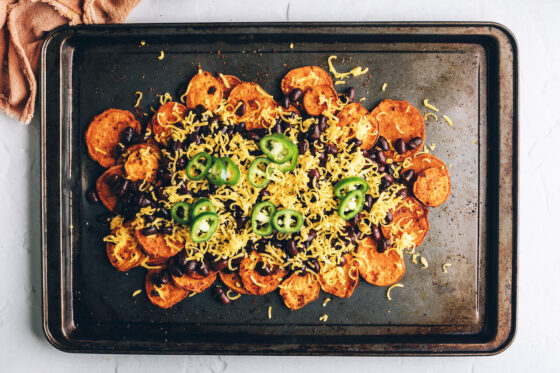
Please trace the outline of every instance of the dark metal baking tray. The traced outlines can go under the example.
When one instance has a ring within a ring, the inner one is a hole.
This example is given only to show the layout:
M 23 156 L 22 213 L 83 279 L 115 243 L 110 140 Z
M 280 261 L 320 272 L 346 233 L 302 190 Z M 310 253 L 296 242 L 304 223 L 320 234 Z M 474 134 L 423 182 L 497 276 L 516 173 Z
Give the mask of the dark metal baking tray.
M 495 354 L 509 346 L 515 334 L 517 251 L 517 49 L 513 35 L 501 25 L 490 23 L 356 23 L 352 24 L 187 24 L 68 27 L 52 32 L 43 45 L 41 62 L 43 311 L 45 335 L 53 345 L 65 351 L 86 352 L 345 355 L 409 354 Z M 427 143 L 437 145 L 433 152 L 448 163 L 453 186 L 448 203 L 430 211 L 431 229 L 419 252 L 428 259 L 429 267 L 423 270 L 406 258 L 407 272 L 401 281 L 405 288 L 394 290 L 392 302 L 385 297 L 385 290 L 362 282 L 351 299 L 335 299 L 323 308 L 324 293 L 317 301 L 298 311 L 287 310 L 276 292 L 263 297 L 244 296 L 226 308 L 215 301 L 208 292 L 192 297 L 167 311 L 152 306 L 143 294 L 132 298 L 132 291 L 143 288 L 144 269 L 135 269 L 123 274 L 111 268 L 102 243 L 103 228 L 94 219 L 104 208 L 88 204 L 83 196 L 103 170 L 88 158 L 82 136 L 92 117 L 110 106 L 133 110 L 135 90 L 144 92 L 143 107 L 148 112 L 158 93 L 175 93 L 195 73 L 199 63 L 205 70 L 234 74 L 243 79 L 256 81 L 279 98 L 279 80 L 290 68 L 313 64 L 326 68 L 328 56 L 335 54 L 340 71 L 357 65 L 370 67 L 370 75 L 349 80 L 357 88 L 357 97 L 365 97 L 364 105 L 371 109 L 383 98 L 406 99 L 426 113 L 421 100 L 429 98 L 440 107 L 439 122 L 427 121 Z M 442 112 L 454 120 L 453 129 L 441 119 Z M 441 265 L 450 262 L 449 273 L 443 273 Z M 318 319 L 328 313 L 327 323 Z M 271 305 L 273 318 L 266 316 Z

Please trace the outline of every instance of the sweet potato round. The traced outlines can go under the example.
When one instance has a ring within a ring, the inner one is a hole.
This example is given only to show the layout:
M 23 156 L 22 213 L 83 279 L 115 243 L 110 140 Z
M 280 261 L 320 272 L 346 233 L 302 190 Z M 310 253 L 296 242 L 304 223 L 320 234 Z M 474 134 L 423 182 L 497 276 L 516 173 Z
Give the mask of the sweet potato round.
M 451 187 L 450 179 L 448 173 L 440 168 L 429 168 L 422 171 L 417 177 L 413 187 L 413 192 L 416 198 L 425 205 L 431 207 L 435 207 L 444 203 L 447 199 L 450 193 Z
M 268 276 L 262 276 L 255 268 L 258 262 L 262 261 L 260 254 L 252 251 L 249 256 L 243 259 L 240 265 L 239 274 L 245 288 L 250 293 L 254 295 L 263 295 L 276 290 L 284 278 L 287 274 L 285 270 L 280 269 Z
M 161 308 L 166 309 L 171 307 L 186 298 L 190 291 L 179 288 L 171 282 L 164 284 L 160 287 L 156 287 L 151 276 L 158 274 L 160 270 L 152 270 L 147 273 L 145 281 L 145 285 L 147 296 L 151 303 Z
M 211 73 L 205 71 L 201 71 L 191 79 L 188 85 L 186 93 L 186 105 L 188 109 L 193 109 L 200 105 L 207 109 L 212 111 L 217 108 L 223 96 L 222 87 L 217 79 L 214 78 Z
M 319 280 L 322 290 L 326 292 L 341 298 L 347 298 L 351 296 L 359 281 L 358 267 L 352 256 L 348 254 L 344 254 L 345 264 L 342 266 L 327 267 L 324 263 L 321 267 L 321 270 L 319 274 Z
M 358 131 L 352 130 L 348 139 L 343 139 L 346 140 L 355 137 L 362 141 L 361 148 L 366 150 L 372 148 L 376 144 L 379 133 L 379 124 L 373 115 L 359 103 L 351 103 L 339 112 L 337 116 L 340 121 L 336 124 L 340 127 L 352 126 L 350 128 L 354 128 Z
M 295 89 L 298 88 L 304 92 L 313 86 L 322 85 L 326 85 L 332 87 L 333 83 L 331 78 L 327 72 L 318 66 L 303 66 L 305 67 L 296 68 L 289 71 L 284 77 L 281 82 L 281 89 L 285 96 Z
M 330 85 L 316 85 L 307 90 L 304 95 L 303 101 L 303 105 L 306 111 L 309 115 L 316 116 L 321 115 L 325 111 L 326 111 L 332 114 L 336 111 L 336 107 L 338 98 L 336 91 Z
M 283 281 L 279 292 L 285 304 L 289 309 L 294 310 L 300 309 L 318 298 L 321 288 L 319 283 L 311 274 L 306 273 L 302 276 L 295 273 Z
M 396 283 L 405 274 L 405 266 L 402 256 L 394 250 L 387 250 L 383 253 L 379 253 L 376 248 L 376 243 L 370 236 L 361 242 L 356 253 L 356 257 L 358 261 L 359 272 L 363 279 L 367 282 L 377 286 L 387 286 Z

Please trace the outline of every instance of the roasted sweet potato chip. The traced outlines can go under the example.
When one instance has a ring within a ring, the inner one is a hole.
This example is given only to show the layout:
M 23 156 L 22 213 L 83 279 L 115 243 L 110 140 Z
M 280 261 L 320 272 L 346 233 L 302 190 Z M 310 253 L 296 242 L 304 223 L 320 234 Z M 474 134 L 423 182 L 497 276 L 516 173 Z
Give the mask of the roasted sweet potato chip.
M 227 75 L 219 74 L 216 78 L 219 83 L 220 83 L 223 93 L 223 97 L 226 98 L 228 97 L 232 89 L 242 83 L 242 81 L 237 77 L 233 75 Z
M 429 153 L 422 153 L 414 156 L 410 158 L 403 163 L 403 168 L 401 172 L 407 171 L 409 169 L 413 170 L 415 175 L 417 175 L 421 172 L 429 168 L 439 168 L 443 170 L 447 173 L 447 168 L 444 163 L 444 162 L 435 156 Z
M 146 254 L 153 260 L 164 259 L 170 258 L 178 253 L 183 247 L 178 243 L 174 243 L 170 240 L 165 241 L 165 235 L 161 233 L 157 233 L 153 235 L 145 236 L 141 231 L 141 229 L 136 229 L 135 234 L 136 239 L 143 249 Z
M 361 242 L 356 253 L 358 264 L 359 272 L 363 279 L 369 283 L 378 286 L 387 286 L 396 283 L 402 277 L 405 272 L 405 265 L 402 257 L 397 251 L 389 249 L 382 253 L 379 253 L 376 248 L 376 243 L 370 236 Z
M 221 271 L 219 274 L 220 278 L 225 285 L 231 290 L 240 294 L 250 294 L 248 290 L 244 286 L 241 278 L 238 273 L 234 272 L 227 272 Z
M 303 100 L 303 105 L 306 111 L 309 115 L 316 116 L 321 115 L 325 111 L 326 111 L 332 114 L 336 111 L 338 97 L 336 92 L 330 85 L 316 85 L 306 91 Z
M 172 133 L 172 126 L 182 120 L 183 120 L 187 112 L 187 108 L 183 104 L 176 102 L 167 102 L 160 106 L 158 110 L 154 114 L 150 123 L 154 136 L 155 140 L 160 143 L 166 145 Z
M 125 272 L 139 265 L 145 257 L 134 236 L 134 232 L 130 225 L 124 225 L 123 227 L 112 230 L 111 234 L 119 239 L 119 242 L 116 244 L 109 242 L 106 243 L 106 249 L 107 255 L 112 265 L 120 271 Z
M 127 153 L 126 160 L 124 164 L 124 169 L 128 179 L 132 181 L 145 180 L 148 182 L 154 182 L 159 165 L 159 158 L 161 157 L 159 149 L 155 145 L 147 144 L 138 144 L 128 148 Z
M 450 193 L 451 187 L 450 179 L 448 173 L 440 168 L 429 168 L 419 173 L 413 186 L 413 192 L 417 199 L 419 200 L 427 206 L 432 207 L 438 206 L 445 202 Z
M 358 265 L 357 263 L 350 254 L 344 255 L 345 262 L 343 266 L 330 266 L 322 265 L 319 275 L 319 280 L 322 290 L 338 297 L 347 298 L 351 296 L 359 281 Z
M 111 108 L 94 117 L 89 126 L 85 134 L 85 139 L 89 155 L 93 160 L 98 162 L 103 167 L 107 168 L 116 164 L 120 154 L 117 148 L 120 141 L 122 133 L 125 128 L 130 127 L 137 133 L 140 133 L 141 128 L 140 124 L 129 111 L 116 109 Z
M 279 292 L 283 299 L 286 306 L 292 310 L 296 310 L 301 308 L 318 298 L 321 288 L 318 281 L 309 273 L 306 273 L 302 276 L 295 273 L 283 281 Z
M 262 261 L 260 254 L 252 251 L 249 256 L 243 259 L 240 265 L 239 274 L 245 287 L 249 293 L 256 295 L 263 295 L 268 293 L 277 289 L 283 279 L 287 274 L 285 270 L 281 269 L 278 269 L 270 275 L 266 276 L 261 275 L 256 269 L 257 263 Z
M 418 137 L 422 139 L 422 144 L 412 150 L 408 150 L 401 154 L 397 153 L 392 147 L 385 153 L 388 158 L 397 161 L 403 161 L 405 158 L 410 157 L 420 151 L 424 142 L 425 136 L 424 120 L 420 112 L 407 101 L 397 101 L 388 99 L 383 101 L 371 112 L 379 123 L 379 135 L 385 137 L 393 146 L 400 137 L 407 143 L 413 138 Z
M 215 110 L 218 106 L 223 96 L 222 87 L 218 80 L 212 76 L 209 72 L 203 71 L 199 71 L 199 73 L 194 76 L 189 83 L 186 93 L 186 105 L 189 109 L 193 109 L 200 105 L 204 106 L 208 110 Z
M 118 197 L 114 191 L 113 187 L 108 184 L 107 180 L 112 176 L 116 174 L 124 178 L 124 168 L 120 165 L 115 165 L 105 171 L 98 179 L 96 183 L 96 189 L 100 200 L 105 207 L 112 212 L 115 212 L 117 205 L 118 201 Z
M 310 88 L 319 85 L 324 85 L 333 87 L 333 83 L 331 78 L 327 72 L 318 66 L 306 66 L 294 69 L 293 69 L 285 75 L 281 82 L 281 89 L 285 96 L 295 89 L 298 88 L 305 92 Z
M 276 104 L 273 98 L 261 87 L 257 83 L 244 82 L 235 87 L 230 93 L 228 103 L 233 108 L 237 109 L 242 100 L 245 105 L 245 113 L 238 117 L 238 122 L 245 122 L 247 130 L 268 127 L 275 122 L 277 116 L 276 109 Z
M 337 118 L 338 116 L 339 121 L 337 125 L 340 127 L 348 127 L 348 136 L 345 140 L 355 137 L 362 141 L 361 149 L 371 149 L 376 143 L 379 135 L 378 122 L 372 114 L 359 103 L 351 103 L 338 113 Z
M 172 276 L 172 280 L 175 285 L 183 289 L 192 291 L 198 293 L 200 293 L 210 287 L 217 277 L 217 272 L 210 271 L 209 275 L 205 277 L 202 276 L 195 271 L 191 276 L 184 274 L 180 277 Z
M 159 274 L 160 270 L 152 270 L 147 273 L 145 283 L 146 292 L 150 302 L 159 307 L 166 309 L 171 307 L 186 298 L 190 291 L 179 288 L 171 282 L 158 287 L 154 284 L 153 278 Z
M 422 204 L 412 197 L 407 197 L 395 209 L 391 211 L 393 218 L 389 224 L 380 226 L 384 236 L 392 241 L 399 239 L 405 240 L 410 246 L 419 246 L 425 237 L 429 229 L 428 216 L 428 210 Z

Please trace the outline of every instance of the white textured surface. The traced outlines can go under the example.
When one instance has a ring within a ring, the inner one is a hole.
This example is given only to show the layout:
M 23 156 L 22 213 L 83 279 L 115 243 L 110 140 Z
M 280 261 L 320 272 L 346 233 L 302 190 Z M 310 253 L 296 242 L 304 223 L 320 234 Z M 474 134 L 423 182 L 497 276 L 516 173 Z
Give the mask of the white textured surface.
M 492 1 L 482 0 L 460 1 L 381 0 L 373 1 L 344 0 L 336 1 L 279 1 L 144 0 L 131 14 L 128 22 L 300 21 L 403 21 L 407 20 L 476 21 L 497 21 L 509 27 L 517 37 L 520 53 L 520 94 L 521 110 L 520 133 L 520 277 L 517 339 L 509 349 L 495 357 L 424 358 L 254 357 L 129 356 L 65 354 L 51 347 L 43 336 L 41 327 L 39 197 L 39 131 L 38 116 L 28 128 L 0 114 L 0 230 L 0 262 L 2 266 L 0 277 L 0 372 L 142 372 L 146 371 L 223 372 L 251 371 L 362 372 L 479 372 L 494 371 L 539 372 L 558 371 L 560 364 L 560 328 L 557 316 L 560 310 L 560 293 L 556 287 L 560 248 L 556 236 L 560 223 L 556 209 L 560 209 L 559 185 L 560 179 L 557 150 L 560 145 L 560 123 L 558 97 L 560 90 L 560 49 L 558 45 L 560 34 L 560 2 L 552 0 L 530 1 Z

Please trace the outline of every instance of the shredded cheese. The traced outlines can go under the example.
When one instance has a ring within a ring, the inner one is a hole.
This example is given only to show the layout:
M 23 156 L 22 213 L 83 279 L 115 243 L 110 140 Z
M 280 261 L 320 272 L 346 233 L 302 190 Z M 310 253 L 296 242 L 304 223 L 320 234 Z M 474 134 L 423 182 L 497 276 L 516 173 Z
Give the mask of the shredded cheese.
M 420 259 L 420 261 L 422 265 L 422 269 L 428 268 L 428 263 L 426 259 L 422 256 Z
M 427 120 L 430 116 L 434 117 L 435 120 L 438 121 L 438 119 L 437 115 L 431 112 L 429 112 L 424 115 L 424 120 Z
M 428 99 L 424 99 L 423 102 L 424 106 L 436 112 L 439 112 L 439 109 L 432 105 L 428 103 L 429 100 Z
M 388 85 L 387 83 L 383 83 L 382 87 L 382 91 L 385 91 Z
M 226 293 L 226 296 L 231 300 L 236 300 L 240 298 L 242 294 L 238 293 L 236 295 L 232 295 L 230 294 L 235 294 L 230 290 L 229 289 Z
M 290 43 L 289 47 L 291 48 L 289 49 L 294 49 L 294 44 L 292 43 Z
M 159 60 L 163 60 L 164 58 L 164 51 L 162 51 L 164 50 L 160 51 L 160 55 L 158 57 Z
M 358 77 L 356 76 L 362 75 L 367 73 L 369 69 L 366 67 L 364 70 L 363 68 L 359 66 L 354 68 L 348 72 L 342 73 L 337 72 L 332 63 L 332 60 L 337 59 L 337 56 L 333 55 L 332 55 L 328 58 L 328 62 L 329 70 L 333 75 L 336 79 L 345 79 L 351 76 Z
M 140 46 L 142 47 L 146 45 L 146 43 L 143 39 L 141 42 L 140 40 Z
M 393 288 L 398 287 L 403 287 L 405 286 L 399 283 L 395 283 L 397 284 L 394 284 L 387 289 L 386 296 L 389 301 L 393 300 L 392 299 L 390 293 Z
M 444 263 L 442 266 L 443 273 L 448 273 L 447 267 L 451 267 L 453 265 L 449 263 Z
M 327 303 L 331 301 L 331 298 L 329 297 L 325 299 L 322 305 L 324 307 L 326 307 Z
M 137 289 L 137 290 L 133 292 L 132 297 L 136 297 L 138 295 L 142 292 L 142 289 Z
M 431 151 L 435 150 L 436 146 L 433 142 L 429 147 L 430 147 L 430 150 L 433 150 Z
M 443 115 L 444 120 L 449 124 L 449 126 L 453 127 L 453 123 L 450 118 L 445 115 Z
M 325 322 L 328 320 L 328 316 L 329 315 L 326 314 L 322 315 L 319 319 L 320 321 Z
M 142 92 L 138 91 L 134 93 L 136 94 L 134 95 L 138 95 L 138 97 L 134 106 L 136 109 L 140 104 L 140 102 L 143 96 Z
M 272 317 L 272 306 L 269 306 L 268 311 L 268 318 L 271 319 Z

